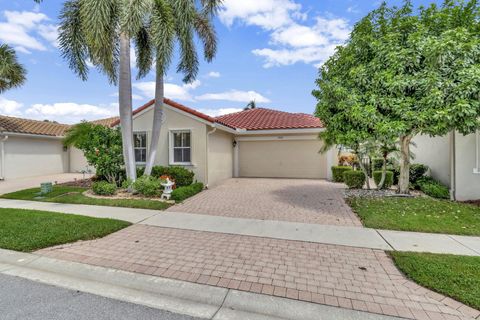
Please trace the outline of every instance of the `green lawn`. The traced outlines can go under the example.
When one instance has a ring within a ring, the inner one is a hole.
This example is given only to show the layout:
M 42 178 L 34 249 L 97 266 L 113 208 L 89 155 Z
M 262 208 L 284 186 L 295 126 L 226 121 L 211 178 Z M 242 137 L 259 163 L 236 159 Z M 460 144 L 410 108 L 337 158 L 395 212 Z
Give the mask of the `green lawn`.
M 151 200 L 135 199 L 100 199 L 88 197 L 81 194 L 87 189 L 78 187 L 64 186 L 54 186 L 52 192 L 41 198 L 39 196 L 40 188 L 27 189 L 3 195 L 1 197 L 6 199 L 29 200 L 60 203 L 81 204 L 107 206 L 138 208 L 163 210 L 169 207 L 170 205 L 164 202 Z
M 130 225 L 128 222 L 110 219 L 105 219 L 51 212 L 31 210 L 0 208 L 0 248 L 27 252 L 51 246 L 82 240 L 89 240 L 102 237 L 126 227 Z
M 411 279 L 423 286 L 462 302 L 476 309 L 480 309 L 480 257 L 459 256 L 439 254 L 404 252 L 390 252 L 393 258 L 397 267 Z
M 382 229 L 436 233 L 441 233 L 465 235 L 480 235 L 480 207 L 468 204 L 435 199 L 427 197 L 409 198 L 399 198 L 395 197 L 385 198 L 359 198 L 355 197 L 347 200 L 352 209 L 357 213 L 366 227 Z

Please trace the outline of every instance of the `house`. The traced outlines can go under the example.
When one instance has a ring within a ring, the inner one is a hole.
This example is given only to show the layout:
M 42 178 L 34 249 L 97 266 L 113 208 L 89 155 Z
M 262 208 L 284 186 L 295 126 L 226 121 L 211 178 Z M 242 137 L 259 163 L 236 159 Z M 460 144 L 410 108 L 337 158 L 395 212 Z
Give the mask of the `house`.
M 415 144 L 412 148 L 415 158 L 414 162 L 429 165 L 432 176 L 446 185 L 449 186 L 452 199 L 461 201 L 474 200 L 480 199 L 480 164 L 479 133 L 467 135 L 465 136 L 457 132 L 453 132 L 447 135 L 436 137 L 431 137 L 424 135 L 416 136 L 413 140 Z
M 322 143 L 317 136 L 323 129 L 323 125 L 319 119 L 311 115 L 300 113 L 291 113 L 261 108 L 251 109 L 218 117 L 212 117 L 168 99 L 164 99 L 164 119 L 155 165 L 176 165 L 186 167 L 194 172 L 197 180 L 211 186 L 231 177 L 304 178 L 324 179 L 330 177 L 330 167 L 336 161 L 334 151 L 324 154 L 319 153 Z M 0 139 L 7 139 L 0 144 L 3 155 L 1 159 L 2 175 L 3 179 L 67 172 L 80 172 L 88 166 L 81 150 L 64 147 L 61 140 L 70 125 L 0 116 Z M 133 111 L 134 145 L 137 166 L 145 165 L 151 136 L 154 100 Z M 118 117 L 94 121 L 99 124 L 113 127 L 119 125 Z

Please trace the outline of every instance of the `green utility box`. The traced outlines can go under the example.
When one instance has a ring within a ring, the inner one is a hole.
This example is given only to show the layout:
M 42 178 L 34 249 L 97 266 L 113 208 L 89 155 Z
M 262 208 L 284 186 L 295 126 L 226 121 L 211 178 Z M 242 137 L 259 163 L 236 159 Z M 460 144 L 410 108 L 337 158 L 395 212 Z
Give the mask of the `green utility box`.
M 53 184 L 51 182 L 47 182 L 45 183 L 41 183 L 41 187 L 40 194 L 43 195 L 47 194 L 51 192 L 52 192 L 53 188 Z

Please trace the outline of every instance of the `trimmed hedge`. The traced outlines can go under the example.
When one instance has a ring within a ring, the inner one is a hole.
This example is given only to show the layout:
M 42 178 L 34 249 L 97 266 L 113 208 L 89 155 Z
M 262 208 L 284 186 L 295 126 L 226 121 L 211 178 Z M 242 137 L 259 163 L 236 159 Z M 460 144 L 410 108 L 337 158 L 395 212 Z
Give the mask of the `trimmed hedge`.
M 162 187 L 161 182 L 158 178 L 150 176 L 140 176 L 132 185 L 133 189 L 140 194 L 148 197 L 152 197 L 157 195 L 159 194 Z
M 194 180 L 194 172 L 183 167 L 175 166 L 166 167 L 162 166 L 154 166 L 152 169 L 152 176 L 159 178 L 163 175 L 167 175 L 171 177 L 175 182 L 177 187 L 181 187 L 188 186 L 192 184 Z
M 444 199 L 450 199 L 450 193 L 448 187 L 436 180 L 431 177 L 423 177 L 417 181 L 417 184 L 420 190 L 427 195 L 433 197 L 433 198 Z
M 333 166 L 331 167 L 333 179 L 334 182 L 344 182 L 344 172 L 353 170 L 352 167 L 348 166 Z
M 355 170 L 351 170 L 349 171 L 345 171 L 343 174 L 344 181 L 347 186 L 351 189 L 362 189 L 365 183 L 365 176 L 363 172 L 359 170 L 353 171 Z
M 176 189 L 172 191 L 171 198 L 177 202 L 183 201 L 184 200 L 202 191 L 204 186 L 203 187 L 203 183 L 198 182 L 188 186 L 176 188 Z
M 92 190 L 95 194 L 100 195 L 113 195 L 116 193 L 117 187 L 115 184 L 110 183 L 106 181 L 97 181 L 99 182 L 94 182 L 92 185 Z
M 385 181 L 382 189 L 389 189 L 393 184 L 394 177 L 394 173 L 392 171 L 388 171 L 388 169 L 386 172 Z M 381 180 L 382 175 L 382 171 L 381 170 L 379 171 L 374 171 L 373 174 L 373 178 L 375 182 L 376 185 L 378 186 Z

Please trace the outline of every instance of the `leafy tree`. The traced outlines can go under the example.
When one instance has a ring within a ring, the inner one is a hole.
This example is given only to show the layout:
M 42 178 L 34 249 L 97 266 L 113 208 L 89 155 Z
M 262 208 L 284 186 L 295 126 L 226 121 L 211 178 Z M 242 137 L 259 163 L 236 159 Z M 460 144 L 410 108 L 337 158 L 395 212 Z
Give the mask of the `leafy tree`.
M 26 78 L 25 77 L 26 71 L 22 65 L 17 61 L 16 53 L 12 48 L 5 44 L 0 44 L 0 93 L 12 88 L 21 86 L 25 82 Z
M 399 192 L 409 193 L 410 142 L 416 134 L 444 135 L 453 130 L 466 134 L 472 133 L 479 127 L 480 105 L 480 13 L 478 0 L 462 1 L 446 0 L 441 7 L 434 5 L 419 8 L 418 14 L 414 14 L 410 1 L 405 1 L 404 6 L 390 8 L 383 4 L 356 24 L 346 45 L 338 48 L 335 53 L 320 69 L 320 78 L 316 81 L 318 88 L 313 93 L 318 100 L 316 115 L 323 120 L 327 128 L 325 134 L 331 143 L 342 144 L 346 137 L 357 137 L 352 140 L 385 139 L 391 141 L 398 138 L 401 150 Z
M 135 38 L 138 58 L 137 63 L 140 67 L 139 77 L 145 74 L 150 70 L 153 61 L 155 61 L 156 80 L 154 113 L 150 146 L 145 168 L 144 175 L 150 175 L 157 154 L 163 115 L 164 87 L 164 76 L 172 60 L 175 41 L 179 43 L 179 63 L 176 71 L 184 74 L 184 82 L 191 82 L 197 77 L 199 61 L 195 46 L 194 37 L 197 36 L 203 46 L 205 60 L 210 62 L 215 55 L 217 46 L 216 35 L 211 20 L 221 2 L 220 0 L 205 0 L 201 1 L 179 0 L 155 0 L 152 4 L 146 16 L 145 24 L 140 28 Z
M 111 183 L 119 184 L 122 177 L 122 168 L 124 164 L 122 146 L 122 138 L 119 130 L 106 127 L 101 125 L 97 125 L 87 122 L 82 122 L 69 129 L 63 142 L 67 146 L 73 146 L 81 150 L 84 154 L 89 164 L 95 168 L 97 176 L 103 176 Z

